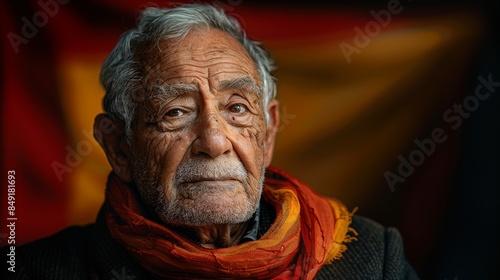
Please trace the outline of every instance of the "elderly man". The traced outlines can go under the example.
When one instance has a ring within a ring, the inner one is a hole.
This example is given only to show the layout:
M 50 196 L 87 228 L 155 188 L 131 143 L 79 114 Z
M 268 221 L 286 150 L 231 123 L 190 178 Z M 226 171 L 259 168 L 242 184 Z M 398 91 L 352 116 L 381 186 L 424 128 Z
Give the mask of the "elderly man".
M 275 81 L 270 73 L 274 65 L 264 50 L 247 38 L 236 21 L 214 7 L 202 5 L 186 5 L 171 9 L 148 8 L 142 13 L 137 27 L 124 34 L 105 62 L 101 72 L 101 81 L 106 91 L 103 103 L 106 113 L 95 118 L 95 135 L 106 154 L 113 171 L 108 178 L 105 202 L 94 224 L 83 227 L 71 227 L 51 237 L 17 248 L 16 271 L 10 277 L 22 279 L 139 279 L 183 278 L 322 279 L 389 279 L 416 278 L 415 273 L 405 260 L 400 236 L 395 229 L 386 229 L 373 221 L 353 215 L 339 201 L 319 196 L 303 183 L 280 170 L 270 167 L 279 118 Z

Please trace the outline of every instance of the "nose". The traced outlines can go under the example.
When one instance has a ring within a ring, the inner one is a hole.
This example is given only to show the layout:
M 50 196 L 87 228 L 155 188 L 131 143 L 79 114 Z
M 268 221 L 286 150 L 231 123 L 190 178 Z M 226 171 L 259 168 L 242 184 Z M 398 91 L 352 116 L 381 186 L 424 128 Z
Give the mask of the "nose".
M 214 115 L 209 115 L 211 116 L 206 117 L 206 121 L 201 122 L 198 127 L 199 131 L 199 136 L 193 144 L 192 151 L 195 155 L 204 155 L 212 158 L 216 158 L 219 156 L 230 152 L 232 148 L 232 144 L 227 137 L 224 125 L 223 120 Z

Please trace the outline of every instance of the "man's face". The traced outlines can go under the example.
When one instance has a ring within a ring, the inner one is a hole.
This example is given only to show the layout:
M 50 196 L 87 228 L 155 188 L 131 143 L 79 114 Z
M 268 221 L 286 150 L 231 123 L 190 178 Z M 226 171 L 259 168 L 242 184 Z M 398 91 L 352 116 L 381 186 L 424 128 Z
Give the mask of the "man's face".
M 261 95 L 256 87 L 260 87 L 257 71 L 253 62 L 243 47 L 229 35 L 219 30 L 192 30 L 182 41 L 164 41 L 150 53 L 146 62 L 146 94 L 138 105 L 134 122 L 130 158 L 133 178 L 144 201 L 156 211 L 162 221 L 169 224 L 198 226 L 210 224 L 238 223 L 249 219 L 255 210 L 260 198 L 266 161 L 266 153 L 272 152 L 266 145 L 266 124 Z

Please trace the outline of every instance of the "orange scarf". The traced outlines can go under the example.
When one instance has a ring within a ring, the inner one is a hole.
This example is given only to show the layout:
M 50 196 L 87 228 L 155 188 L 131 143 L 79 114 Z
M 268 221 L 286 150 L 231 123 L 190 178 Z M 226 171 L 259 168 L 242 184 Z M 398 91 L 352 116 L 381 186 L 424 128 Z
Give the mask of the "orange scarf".
M 275 221 L 261 239 L 226 248 L 216 249 L 207 249 L 162 225 L 150 220 L 144 216 L 140 201 L 134 192 L 112 173 L 109 177 L 106 193 L 105 219 L 112 236 L 131 252 L 140 265 L 157 276 L 171 278 L 221 278 L 312 279 L 323 265 L 341 257 L 342 252 L 347 249 L 345 243 L 355 240 L 347 232 L 357 233 L 349 227 L 352 215 L 341 202 L 317 195 L 309 186 L 275 168 L 268 168 L 262 197 L 277 209 Z

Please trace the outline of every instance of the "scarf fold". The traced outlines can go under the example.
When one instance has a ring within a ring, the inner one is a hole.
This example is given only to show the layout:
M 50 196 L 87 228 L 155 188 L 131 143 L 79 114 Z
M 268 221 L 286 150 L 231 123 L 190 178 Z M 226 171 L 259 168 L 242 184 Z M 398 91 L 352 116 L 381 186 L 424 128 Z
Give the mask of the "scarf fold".
M 170 278 L 221 278 L 312 279 L 323 265 L 340 258 L 347 248 L 345 244 L 356 239 L 348 234 L 358 234 L 349 227 L 352 215 L 343 204 L 336 200 L 319 196 L 308 186 L 280 170 L 271 167 L 266 170 L 266 178 L 262 195 L 266 201 L 276 208 L 275 220 L 268 230 L 259 240 L 249 242 L 226 248 L 214 249 L 207 249 L 166 227 L 144 216 L 143 206 L 136 194 L 115 175 L 111 173 L 108 179 L 105 206 L 105 219 L 111 235 L 131 253 L 140 265 L 155 275 Z

